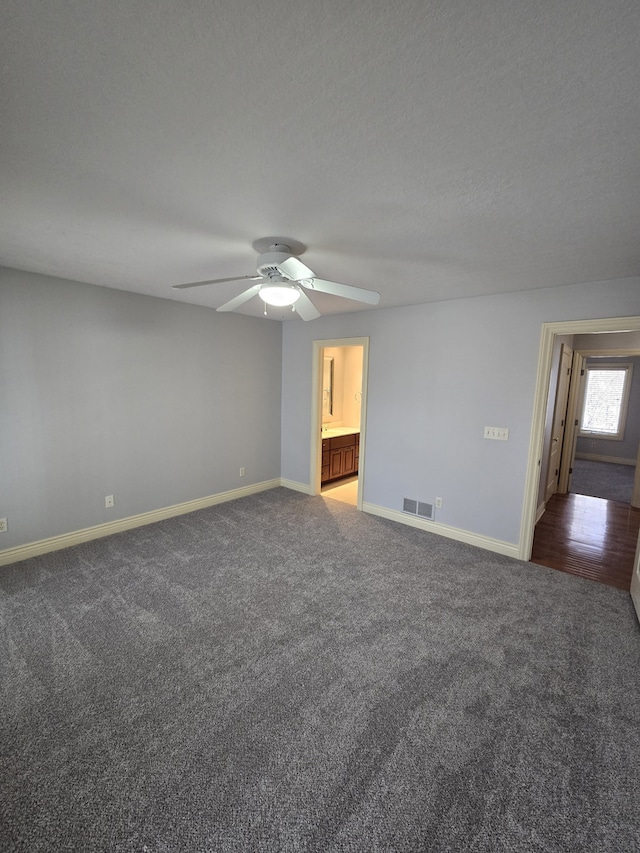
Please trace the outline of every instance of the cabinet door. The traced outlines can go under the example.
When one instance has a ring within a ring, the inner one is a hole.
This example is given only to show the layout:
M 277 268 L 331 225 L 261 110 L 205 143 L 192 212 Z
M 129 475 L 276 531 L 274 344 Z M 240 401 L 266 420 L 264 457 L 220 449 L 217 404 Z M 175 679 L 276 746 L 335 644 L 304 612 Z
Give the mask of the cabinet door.
M 343 472 L 343 449 L 339 448 L 331 451 L 330 458 L 330 480 L 341 476 Z
M 342 474 L 345 475 L 351 473 L 356 470 L 355 453 L 356 449 L 354 444 L 352 446 L 344 448 L 343 455 L 343 459 Z
M 322 439 L 322 457 L 321 480 L 322 485 L 330 479 L 330 439 Z

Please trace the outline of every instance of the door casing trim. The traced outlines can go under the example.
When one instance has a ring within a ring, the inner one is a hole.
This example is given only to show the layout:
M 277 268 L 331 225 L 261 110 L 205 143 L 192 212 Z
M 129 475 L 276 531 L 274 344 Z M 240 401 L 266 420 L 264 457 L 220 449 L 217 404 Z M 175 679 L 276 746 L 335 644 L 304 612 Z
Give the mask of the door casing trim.
M 537 500 L 541 471 L 546 409 L 550 380 L 554 339 L 556 335 L 593 334 L 611 332 L 640 331 L 640 315 L 630 317 L 604 318 L 589 320 L 561 321 L 542 324 L 538 364 L 530 438 L 529 451 L 522 512 L 518 555 L 521 560 L 530 560 L 532 547 L 537 508 Z
M 321 494 L 321 468 L 322 446 L 321 436 L 322 424 L 322 410 L 319 403 L 322 384 L 322 363 L 321 354 L 325 347 L 363 346 L 361 413 L 357 505 L 357 510 L 362 510 L 364 483 L 366 443 L 367 397 L 369 358 L 369 337 L 346 338 L 317 340 L 312 341 L 311 436 L 310 445 L 310 495 L 317 495 Z

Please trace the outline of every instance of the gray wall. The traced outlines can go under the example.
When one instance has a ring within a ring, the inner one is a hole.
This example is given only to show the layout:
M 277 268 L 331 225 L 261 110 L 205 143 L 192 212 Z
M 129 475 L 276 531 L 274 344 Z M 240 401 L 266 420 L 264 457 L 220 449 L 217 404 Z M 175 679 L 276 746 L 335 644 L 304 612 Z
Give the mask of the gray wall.
M 633 367 L 624 438 L 622 441 L 606 439 L 598 439 L 590 437 L 578 437 L 576 445 L 576 454 L 616 457 L 623 459 L 636 459 L 640 437 L 640 357 L 635 357 L 605 358 L 588 359 L 587 364 L 602 364 L 631 363 Z
M 279 477 L 280 473 L 281 323 L 215 312 L 211 309 L 0 268 L 0 517 L 9 517 L 9 532 L 1 534 L 1 549 Z M 116 508 L 105 510 L 104 496 L 115 494 Z M 239 479 L 239 466 L 246 467 L 246 478 Z
M 547 321 L 640 315 L 640 278 L 327 317 L 310 323 L 274 321 L 216 314 L 213 310 L 15 271 L 0 269 L 0 515 L 9 517 L 9 529 L 0 542 L 2 549 L 277 477 L 309 484 L 312 340 L 365 336 L 371 337 L 364 501 L 399 510 L 404 496 L 427 500 L 441 495 L 445 502 L 437 521 L 511 543 L 518 543 L 522 509 L 541 327 Z M 509 442 L 483 440 L 483 425 L 510 427 Z M 105 494 L 116 495 L 115 510 L 104 509 Z M 247 478 L 239 480 L 238 466 L 246 466 Z
M 611 281 L 328 317 L 309 323 L 285 323 L 283 337 L 282 477 L 309 484 L 312 340 L 369 335 L 370 345 L 366 454 L 364 476 L 364 501 L 390 509 L 401 510 L 403 496 L 429 501 L 440 495 L 445 503 L 436 515 L 439 522 L 514 544 L 519 542 L 541 329 L 543 322 L 640 315 L 640 277 Z M 510 428 L 509 442 L 483 440 L 484 425 Z

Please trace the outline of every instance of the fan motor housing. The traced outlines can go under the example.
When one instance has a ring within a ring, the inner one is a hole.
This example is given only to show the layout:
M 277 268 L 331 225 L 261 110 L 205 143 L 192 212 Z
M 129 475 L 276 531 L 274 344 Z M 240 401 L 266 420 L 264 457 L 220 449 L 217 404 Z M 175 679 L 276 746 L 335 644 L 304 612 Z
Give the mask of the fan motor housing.
M 267 278 L 271 277 L 275 272 L 279 275 L 284 275 L 287 279 L 292 280 L 280 268 L 280 264 L 292 256 L 291 253 L 285 245 L 280 248 L 287 251 L 271 251 L 263 254 L 258 257 L 257 270 L 259 274 Z M 274 249 L 277 247 L 273 246 L 270 248 Z

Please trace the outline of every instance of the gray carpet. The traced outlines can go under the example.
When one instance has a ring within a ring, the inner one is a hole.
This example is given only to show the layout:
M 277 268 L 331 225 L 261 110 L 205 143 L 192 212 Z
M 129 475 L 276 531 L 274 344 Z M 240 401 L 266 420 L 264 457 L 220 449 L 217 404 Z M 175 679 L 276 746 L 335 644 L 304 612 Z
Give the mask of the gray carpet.
M 6 851 L 412 851 L 638 851 L 640 847 L 640 631 L 627 593 L 535 565 L 519 562 L 357 512 L 345 504 L 279 489 L 0 569 L 2 708 L 1 850 Z
M 581 459 L 575 458 L 572 466 L 573 470 L 570 489 L 572 493 L 598 497 L 619 502 L 630 504 L 632 499 L 635 470 L 634 466 Z

